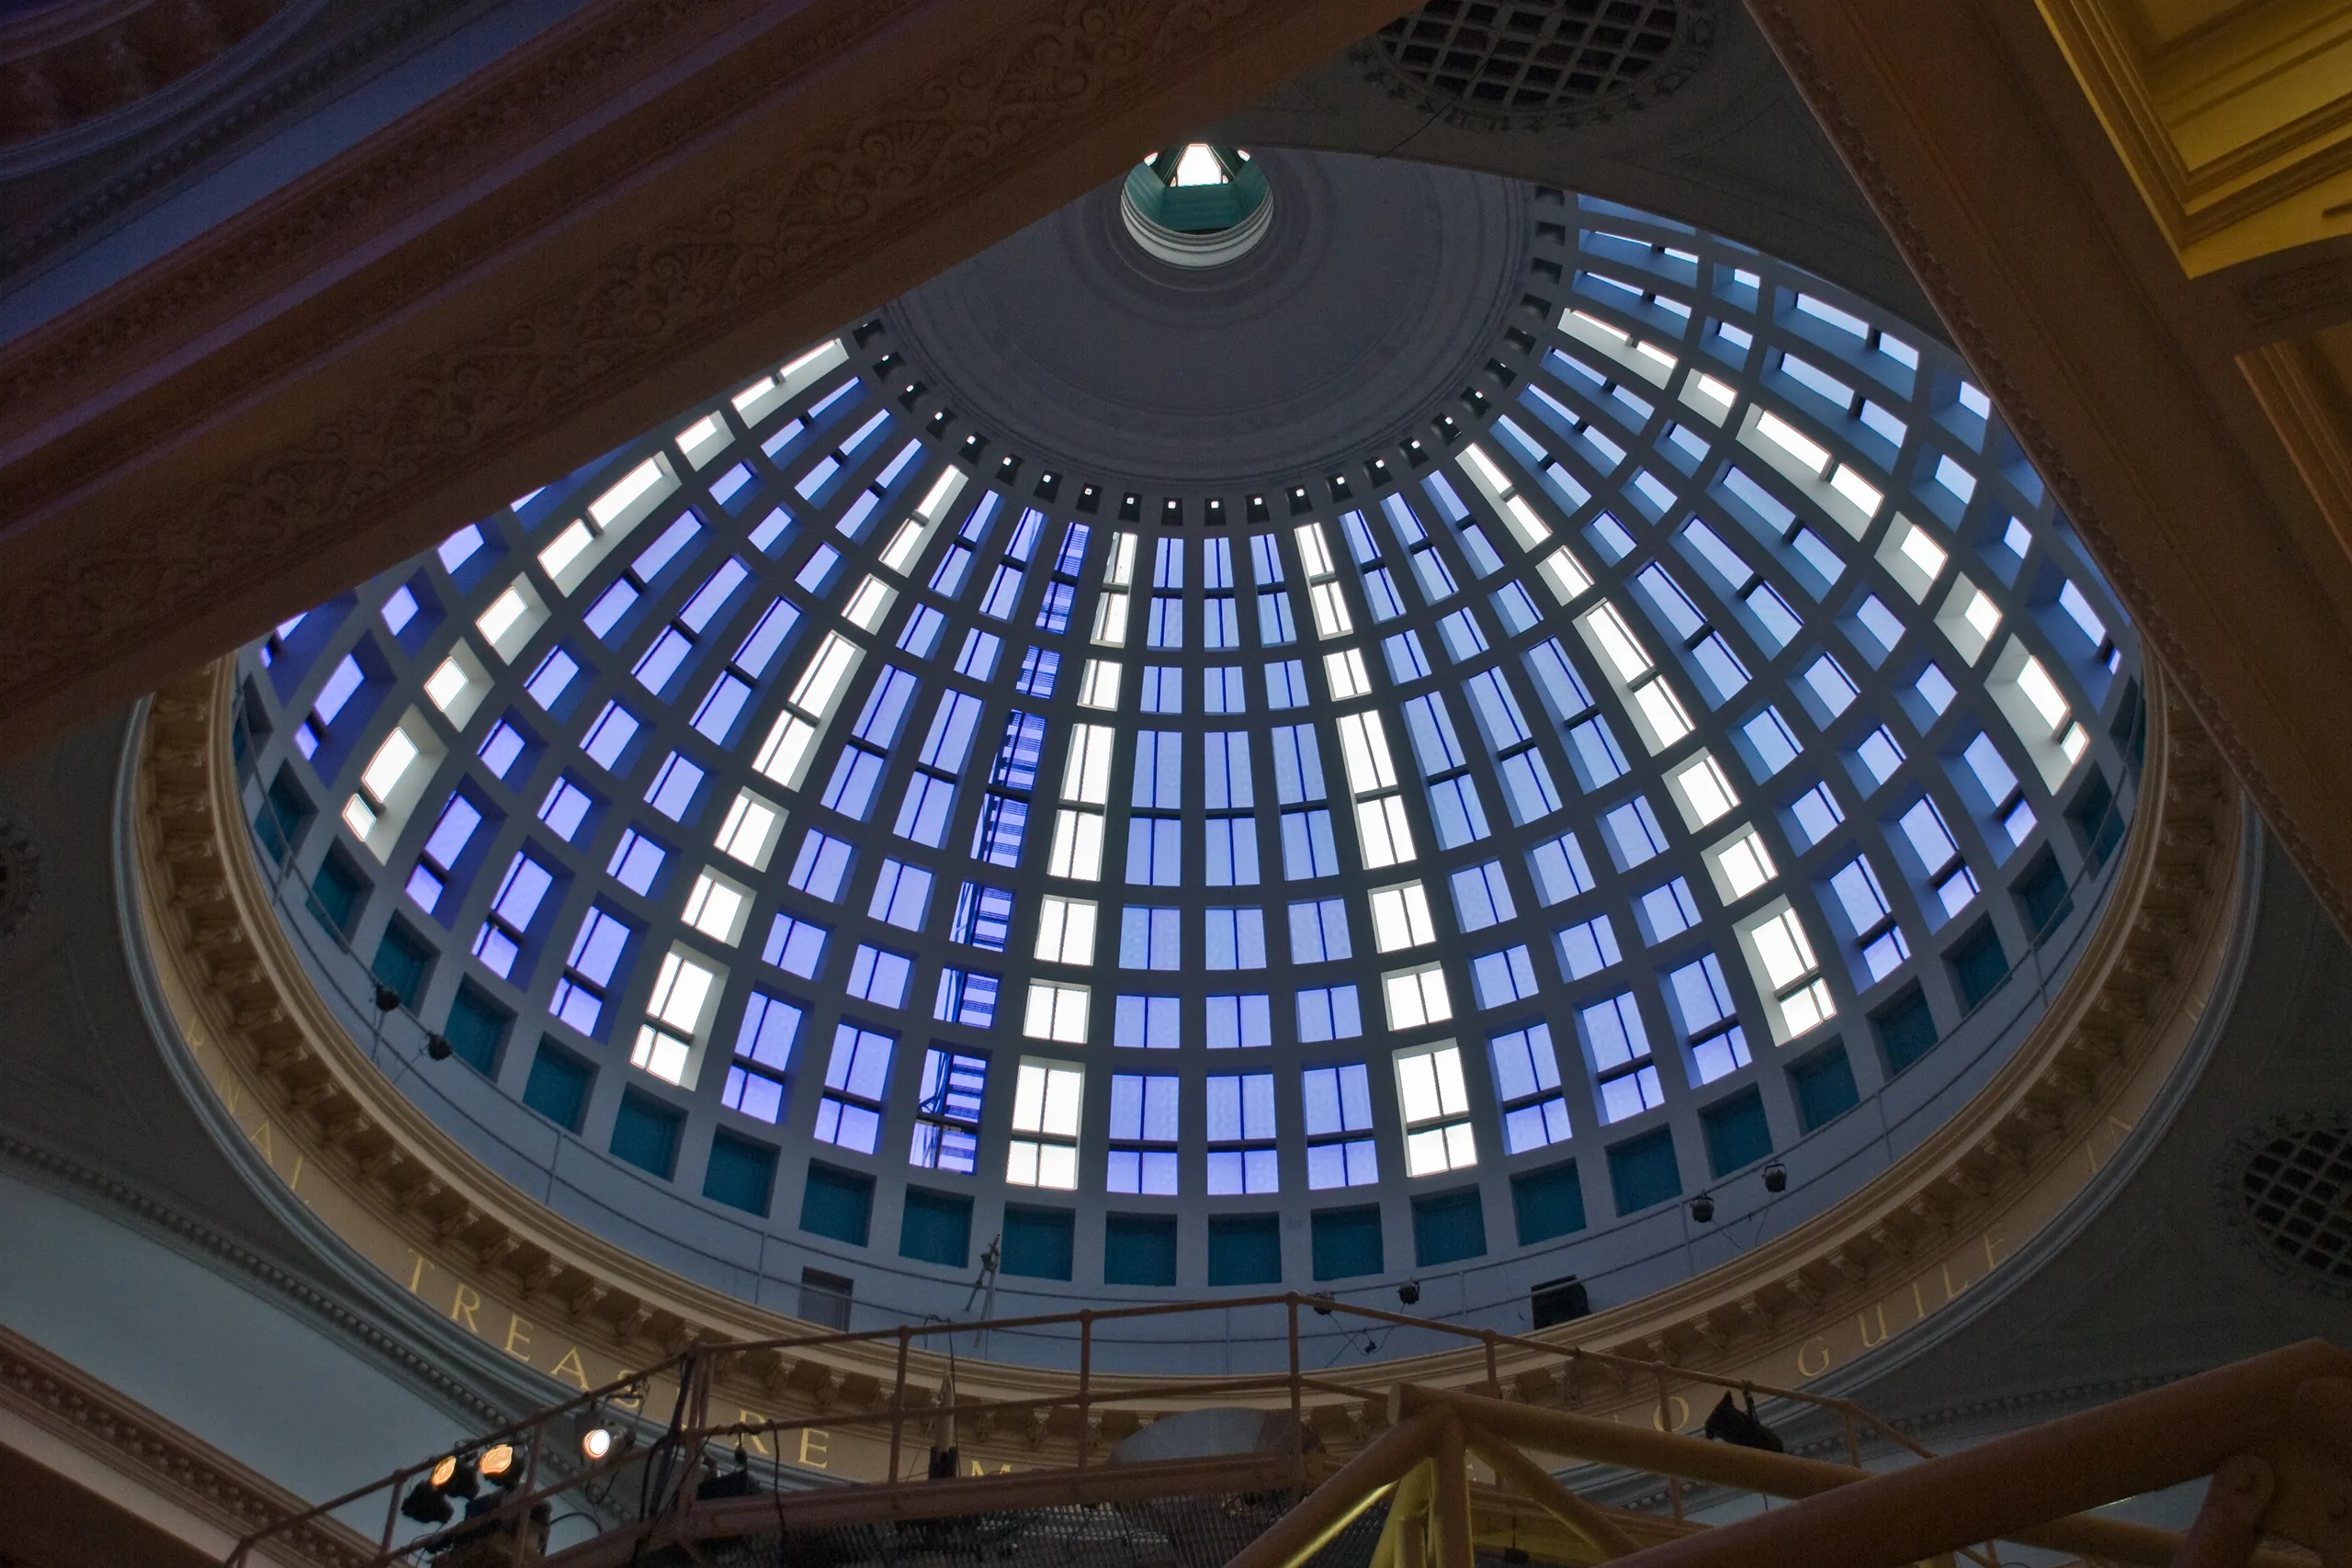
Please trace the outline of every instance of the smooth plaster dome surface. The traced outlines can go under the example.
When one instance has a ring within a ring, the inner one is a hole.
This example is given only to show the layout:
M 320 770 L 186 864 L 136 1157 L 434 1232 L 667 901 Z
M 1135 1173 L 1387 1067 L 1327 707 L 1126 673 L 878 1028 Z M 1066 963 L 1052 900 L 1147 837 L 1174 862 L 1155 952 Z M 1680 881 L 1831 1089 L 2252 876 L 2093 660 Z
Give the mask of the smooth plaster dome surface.
M 1115 184 L 1097 191 L 897 300 L 883 312 L 928 380 L 970 425 L 1013 435 L 1050 464 L 1182 486 L 1272 481 L 1306 463 L 1351 459 L 1418 420 L 1476 371 L 1522 285 L 1529 240 L 1525 186 L 1488 175 L 1355 155 L 1253 152 L 1270 184 L 1271 231 L 1248 254 L 1217 268 L 1181 269 L 1146 254 L 1125 231 Z
M 1537 1289 L 1573 1273 L 1607 1306 L 1702 1271 L 1858 1190 L 1966 1102 L 2039 1019 L 2047 991 L 2006 974 L 2062 975 L 2098 919 L 2135 793 L 2139 701 L 2132 633 L 1956 361 L 1837 289 L 1730 243 L 1605 203 L 1458 175 L 1303 155 L 1280 158 L 1276 197 L 1356 181 L 1409 231 L 1395 277 L 1454 280 L 1413 308 L 1335 197 L 1346 249 L 1295 229 L 1204 284 L 1123 250 L 1113 193 L 1100 193 L 846 333 L 294 623 L 245 657 L 243 794 L 290 931 L 330 1000 L 416 1101 L 517 1188 L 667 1268 L 782 1310 L 872 1324 L 966 1310 L 990 1237 L 1007 1239 L 999 1312 L 1283 1284 L 1383 1298 L 1416 1277 L 1432 1315 L 1523 1329 Z M 752 862 L 735 838 L 747 797 L 779 815 Z M 1099 866 L 1063 855 L 1064 818 L 1100 838 Z M 427 1062 L 425 1032 L 463 1036 L 458 1061 Z M 368 998 L 389 975 L 404 1006 L 380 1021 Z M 1385 329 L 1419 357 L 1365 360 Z M 369 782 L 391 745 L 423 759 Z

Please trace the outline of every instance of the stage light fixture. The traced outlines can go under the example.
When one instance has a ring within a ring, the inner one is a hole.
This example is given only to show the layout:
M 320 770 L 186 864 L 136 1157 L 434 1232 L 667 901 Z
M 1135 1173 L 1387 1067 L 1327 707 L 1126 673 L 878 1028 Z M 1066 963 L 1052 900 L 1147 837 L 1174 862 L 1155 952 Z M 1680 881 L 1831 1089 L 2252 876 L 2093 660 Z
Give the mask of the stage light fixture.
M 511 1488 L 520 1481 L 520 1474 L 513 1444 L 502 1442 L 491 1446 L 483 1451 L 477 1466 L 479 1474 L 503 1488 Z
M 1778 1453 L 1785 1451 L 1782 1438 L 1758 1416 L 1752 1390 L 1743 1389 L 1745 1408 L 1736 1402 L 1731 1392 L 1725 1391 L 1708 1416 L 1702 1430 L 1707 1438 L 1742 1447 Z
M 426 1055 L 434 1061 L 448 1060 L 453 1055 L 453 1046 L 443 1035 L 435 1033 L 428 1036 L 425 1045 Z
M 1314 1312 L 1318 1315 L 1329 1317 L 1334 1314 L 1335 1297 L 1332 1292 L 1327 1291 L 1314 1292 L 1310 1299 Z
M 1398 1287 L 1398 1299 L 1403 1305 L 1409 1307 L 1418 1304 L 1421 1295 L 1421 1291 L 1417 1280 L 1409 1280 Z
M 1784 1166 L 1779 1160 L 1773 1160 L 1763 1167 L 1762 1177 L 1764 1185 L 1768 1192 L 1777 1194 L 1783 1192 L 1788 1185 L 1788 1174 Z
M 1715 1204 L 1712 1195 L 1702 1192 L 1690 1200 L 1690 1210 L 1692 1219 L 1702 1224 L 1712 1223 L 1714 1217 Z
M 453 1510 L 447 1497 L 428 1479 L 415 1483 L 404 1500 L 400 1510 L 402 1516 L 421 1524 L 438 1525 L 448 1522 L 453 1517 Z
M 381 1013 L 390 1013 L 401 1008 L 401 999 L 398 992 L 386 984 L 379 983 L 375 988 L 373 999 L 377 1010 Z
M 444 1458 L 435 1467 L 432 1476 L 435 1485 L 447 1495 L 463 1499 L 471 1499 L 478 1494 L 480 1478 L 469 1456 L 454 1454 Z
M 581 1448 L 583 1458 L 593 1463 L 605 1459 L 614 1450 L 616 1443 L 615 1434 L 610 1427 L 599 1426 L 591 1427 L 582 1435 Z

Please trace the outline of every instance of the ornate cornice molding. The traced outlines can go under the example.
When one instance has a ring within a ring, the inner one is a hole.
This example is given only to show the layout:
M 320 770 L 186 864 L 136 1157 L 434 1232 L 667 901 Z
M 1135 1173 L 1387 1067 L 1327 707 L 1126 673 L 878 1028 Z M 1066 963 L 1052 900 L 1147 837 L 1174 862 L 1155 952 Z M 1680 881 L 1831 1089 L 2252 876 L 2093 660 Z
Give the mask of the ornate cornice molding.
M 2149 749 L 2139 810 L 2102 919 L 2030 1035 L 1960 1113 L 1860 1192 L 1724 1267 L 1541 1337 L 1657 1363 L 1665 1379 L 1686 1368 L 1784 1385 L 1854 1375 L 1874 1346 L 1949 1319 L 1951 1302 L 1989 1300 L 2001 1263 L 2077 1208 L 2102 1170 L 2163 1121 L 2165 1089 L 2223 981 L 2241 902 L 2238 802 L 2211 747 L 2159 682 L 2150 695 Z M 476 1333 L 513 1350 L 517 1332 L 569 1345 L 582 1384 L 649 1364 L 687 1345 L 782 1337 L 809 1327 L 670 1274 L 559 1217 L 482 1167 L 379 1074 L 314 991 L 277 916 L 245 827 L 228 750 L 231 665 L 225 661 L 157 696 L 143 745 L 133 836 L 144 930 L 162 987 L 187 1048 L 250 1146 L 317 1216 L 412 1289 L 438 1291 Z M 743 1367 L 724 1393 L 772 1416 L 865 1408 L 889 1382 L 884 1346 L 825 1348 Z M 1504 1348 L 1494 1370 L 1513 1396 L 1636 1415 L 1657 1403 L 1656 1389 L 1531 1350 Z M 1045 1398 L 1070 1387 L 1067 1374 L 965 1360 L 957 1377 L 965 1399 Z M 1382 1372 L 1443 1385 L 1486 1382 L 1486 1357 L 1468 1349 L 1383 1364 Z M 1009 1463 L 1080 1438 L 1075 1409 L 1065 1409 L 1020 1444 L 983 1435 L 967 1446 Z M 1336 1398 L 1311 1410 L 1328 1443 L 1344 1447 L 1383 1419 L 1378 1412 Z M 917 1353 L 918 1403 L 944 1382 L 944 1365 Z
M 0 1159 L 81 1198 L 96 1200 L 126 1214 L 170 1246 L 239 1278 L 350 1341 L 470 1419 L 492 1423 L 509 1413 L 473 1386 L 342 1300 L 136 1186 L 56 1150 L 11 1134 L 0 1134 Z
M 2338 16 L 2321 17 L 2318 26 L 2279 27 L 2275 7 L 2247 6 L 2154 45 L 2144 40 L 2145 23 L 2110 0 L 2037 0 L 2038 9 L 2153 216 L 2191 276 L 2340 233 L 2342 178 L 2352 166 L 2352 100 L 2337 95 L 2290 118 L 2274 121 L 2267 98 L 2288 104 L 2299 96 L 2282 79 L 2340 68 L 2352 33 Z
M 0 1408 L 69 1445 L 103 1466 L 124 1484 L 117 1504 L 134 1510 L 140 1491 L 175 1506 L 231 1541 L 274 1523 L 309 1511 L 309 1503 L 12 1330 L 0 1326 Z M 375 1557 L 374 1543 L 329 1517 L 271 1539 L 268 1560 L 311 1568 L 358 1568 Z
M 88 0 L 45 8 L 0 25 L 0 148 L 14 153 L 25 145 L 119 117 L 135 108 L 164 107 L 199 89 L 208 66 L 227 64 L 264 39 L 289 0 Z
M 67 690 L 124 658 L 154 678 L 426 545 L 459 517 L 586 458 L 730 378 L 742 377 L 1110 175 L 1151 134 L 1240 100 L 1386 18 L 1386 0 L 1035 0 L 975 8 L 939 0 L 824 0 L 783 11 L 747 0 L 602 0 L 571 23 L 285 194 L 0 355 L 0 513 L 16 529 L 0 616 L 13 629 L 0 708 L 55 722 L 76 705 Z
M 481 0 L 398 0 L 369 17 L 338 6 L 330 19 L 345 30 L 322 45 L 311 43 L 307 23 L 318 7 L 285 14 L 266 32 L 217 59 L 202 76 L 191 76 L 143 104 L 137 127 L 102 120 L 0 152 L 0 180 L 27 177 L 70 160 L 77 160 L 76 178 L 89 182 L 69 205 L 32 217 L 0 246 L 0 280 L 22 275 L 84 235 L 120 217 L 200 167 L 206 160 L 330 90 L 349 90 L 356 77 L 436 26 L 475 6 Z M 152 143 L 136 139 L 168 123 Z

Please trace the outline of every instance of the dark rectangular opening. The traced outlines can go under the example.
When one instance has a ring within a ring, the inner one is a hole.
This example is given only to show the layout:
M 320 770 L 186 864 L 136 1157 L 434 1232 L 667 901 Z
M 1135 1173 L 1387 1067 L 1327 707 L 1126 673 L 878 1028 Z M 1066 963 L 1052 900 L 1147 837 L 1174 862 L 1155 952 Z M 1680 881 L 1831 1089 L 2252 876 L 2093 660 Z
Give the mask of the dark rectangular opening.
M 2008 973 L 2008 960 L 1991 919 L 1981 920 L 1947 955 L 1963 1009 L 1973 1010 L 1997 990 Z
M 1591 1310 L 1587 1286 L 1574 1275 L 1536 1285 L 1531 1292 L 1531 1309 L 1533 1326 L 1538 1330 L 1588 1316 Z
M 704 1196 L 754 1215 L 766 1216 L 771 1204 L 778 1153 L 774 1147 L 723 1132 L 715 1133 L 706 1170 Z
M 803 1268 L 798 1293 L 798 1316 L 811 1324 L 839 1332 L 849 1332 L 854 1289 L 851 1279 L 811 1268 Z
M 1813 1132 L 1860 1103 L 1858 1089 L 1848 1056 L 1843 1045 L 1834 1045 L 1790 1066 L 1789 1075 L 1804 1131 Z

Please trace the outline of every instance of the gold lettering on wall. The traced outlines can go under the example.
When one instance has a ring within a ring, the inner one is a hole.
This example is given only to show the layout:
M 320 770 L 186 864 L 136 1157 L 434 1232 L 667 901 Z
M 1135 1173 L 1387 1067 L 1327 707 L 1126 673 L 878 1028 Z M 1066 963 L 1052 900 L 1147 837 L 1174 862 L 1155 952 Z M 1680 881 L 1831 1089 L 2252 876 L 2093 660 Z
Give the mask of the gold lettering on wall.
M 1861 1346 L 1865 1349 L 1874 1348 L 1887 1340 L 1889 1330 L 1885 1319 L 1884 1303 L 1881 1301 L 1870 1310 L 1857 1314 L 1855 1321 Z M 1876 1337 L 1872 1337 L 1870 1320 L 1874 1316 L 1876 1323 Z
M 742 1434 L 741 1440 L 747 1448 L 763 1457 L 772 1457 L 763 1434 L 756 1431 Z M 748 1426 L 764 1424 L 771 1418 L 763 1415 L 748 1409 L 738 1407 L 738 1423 Z
M 530 1337 L 528 1332 L 529 1325 L 517 1314 L 510 1312 L 510 1322 L 503 1347 L 506 1353 L 526 1363 L 530 1360 Z
M 456 1286 L 448 1315 L 451 1321 L 462 1321 L 468 1330 L 479 1336 L 481 1331 L 474 1315 L 482 1303 L 480 1291 L 462 1283 Z
M 1660 1406 L 1653 1409 L 1651 1418 L 1652 1426 L 1658 1430 L 1679 1430 L 1690 1423 L 1691 1412 L 1689 1404 L 1682 1395 L 1668 1395 Z
M 829 1469 L 830 1444 L 830 1432 L 818 1428 L 803 1428 L 800 1433 L 798 1462 L 808 1467 L 820 1470 Z
M 578 1346 L 569 1346 L 562 1358 L 550 1369 L 550 1376 L 571 1379 L 585 1393 L 590 1385 Z
M 1829 1371 L 1833 1359 L 1826 1339 L 1816 1335 L 1800 1347 L 1797 1358 L 1798 1368 L 1802 1375 L 1808 1378 L 1820 1376 Z

